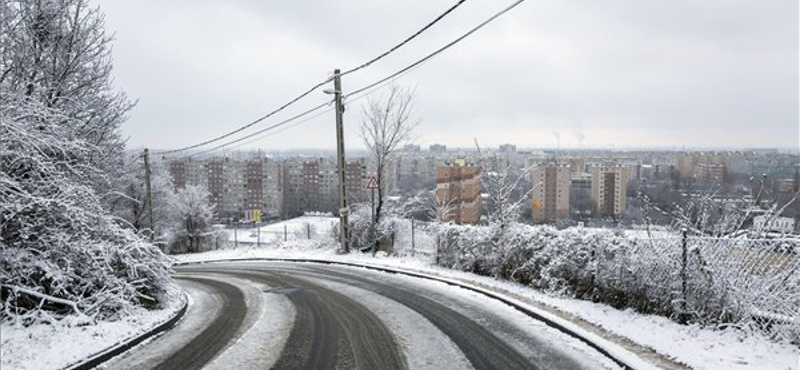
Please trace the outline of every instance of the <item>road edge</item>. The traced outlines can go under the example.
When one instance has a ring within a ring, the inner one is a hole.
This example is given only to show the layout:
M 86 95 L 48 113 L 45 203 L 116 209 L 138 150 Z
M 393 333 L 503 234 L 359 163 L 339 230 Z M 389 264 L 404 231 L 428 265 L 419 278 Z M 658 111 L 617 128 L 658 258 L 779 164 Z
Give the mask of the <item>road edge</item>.
M 615 343 L 583 329 L 571 322 L 554 314 L 531 306 L 523 302 L 477 286 L 470 285 L 464 282 L 424 273 L 383 266 L 373 266 L 359 263 L 318 259 L 296 258 L 275 258 L 264 257 L 260 258 L 240 258 L 209 260 L 205 261 L 177 262 L 175 266 L 206 264 L 205 263 L 263 261 L 302 263 L 314 263 L 328 265 L 339 265 L 351 267 L 364 268 L 394 274 L 398 274 L 435 281 L 462 288 L 502 302 L 530 317 L 589 346 L 623 368 L 629 370 L 659 369 L 658 367 Z
M 138 336 L 134 336 L 105 349 L 93 355 L 82 361 L 68 366 L 61 370 L 86 370 L 94 368 L 111 359 L 127 351 L 146 340 L 149 339 L 170 329 L 184 316 L 188 308 L 188 296 L 183 291 L 183 304 L 181 308 L 177 310 L 174 316 L 167 320 L 159 324 L 152 329 Z

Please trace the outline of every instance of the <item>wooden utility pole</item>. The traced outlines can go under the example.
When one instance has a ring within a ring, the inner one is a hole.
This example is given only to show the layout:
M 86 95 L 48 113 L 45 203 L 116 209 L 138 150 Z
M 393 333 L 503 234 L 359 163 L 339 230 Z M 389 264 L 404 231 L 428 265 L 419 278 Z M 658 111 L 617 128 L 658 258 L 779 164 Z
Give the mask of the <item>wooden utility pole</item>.
M 144 148 L 144 158 L 146 190 L 146 205 L 148 212 L 148 216 L 150 231 L 150 241 L 153 242 L 155 233 L 153 215 L 151 186 L 149 156 L 149 152 L 148 148 Z
M 334 72 L 334 93 L 335 99 L 336 121 L 337 151 L 337 159 L 339 175 L 340 199 L 340 239 L 342 250 L 346 253 L 350 252 L 349 237 L 349 230 L 348 219 L 349 211 L 346 193 L 346 167 L 344 147 L 343 118 L 344 107 L 342 101 L 342 94 L 340 70 L 336 69 Z

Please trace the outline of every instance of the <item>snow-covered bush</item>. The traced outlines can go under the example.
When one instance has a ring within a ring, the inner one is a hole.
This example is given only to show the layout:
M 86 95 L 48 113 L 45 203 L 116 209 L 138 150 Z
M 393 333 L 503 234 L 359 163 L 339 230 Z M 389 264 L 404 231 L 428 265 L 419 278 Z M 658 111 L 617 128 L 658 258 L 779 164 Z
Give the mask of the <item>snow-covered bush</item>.
M 354 204 L 351 208 L 351 212 L 348 220 L 350 235 L 350 240 L 351 248 L 363 251 L 369 251 L 375 244 L 376 240 L 380 246 L 389 246 L 395 233 L 393 221 L 393 216 L 384 216 L 378 224 L 374 225 L 371 219 L 371 210 L 369 204 Z M 338 239 L 339 232 L 338 228 L 332 228 L 333 236 Z
M 209 193 L 205 187 L 197 186 L 189 186 L 172 193 L 168 200 L 172 214 L 169 216 L 172 226 L 167 249 L 167 253 L 195 253 L 210 249 L 214 246 L 215 234 L 219 232 L 212 229 L 213 208 L 208 203 Z
M 90 164 L 89 156 L 96 151 L 73 130 L 81 124 L 31 99 L 9 94 L 0 94 L 0 297 L 3 303 L 3 319 L 23 324 L 42 321 L 52 322 L 74 313 L 84 321 L 93 318 L 113 318 L 138 304 L 156 305 L 163 299 L 170 281 L 170 261 L 158 249 L 143 241 L 131 231 L 121 228 L 103 208 L 99 196 L 93 191 L 90 178 L 98 178 L 98 172 Z
M 545 226 L 531 226 L 514 223 L 506 227 L 499 237 L 492 226 L 439 225 L 437 233 L 438 247 L 437 261 L 442 266 L 510 280 L 557 294 L 607 303 L 618 308 L 633 308 L 641 312 L 663 315 L 679 321 L 713 325 L 757 328 L 783 338 L 800 340 L 800 256 L 791 252 L 800 246 L 800 240 L 758 240 L 683 236 L 676 233 L 644 238 L 622 235 L 611 231 L 574 228 L 559 230 Z

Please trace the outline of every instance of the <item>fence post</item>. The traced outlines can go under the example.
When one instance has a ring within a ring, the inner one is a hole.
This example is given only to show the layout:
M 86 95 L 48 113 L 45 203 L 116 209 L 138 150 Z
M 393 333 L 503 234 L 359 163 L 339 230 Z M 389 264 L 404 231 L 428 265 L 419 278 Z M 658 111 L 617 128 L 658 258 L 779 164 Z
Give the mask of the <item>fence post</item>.
M 257 230 L 257 248 L 260 248 L 260 226 L 257 222 L 256 224 Z
M 288 239 L 288 235 L 287 226 L 288 225 L 284 224 L 284 241 L 287 241 Z
M 238 239 L 236 223 L 234 223 L 234 234 L 235 248 L 238 248 Z
M 592 265 L 590 272 L 590 278 L 589 287 L 591 290 L 593 300 L 598 290 L 595 283 L 596 282 L 596 278 L 598 266 L 599 263 L 597 259 L 597 252 L 598 244 L 599 243 L 595 242 L 591 249 L 590 256 L 590 262 Z
M 412 257 L 415 253 L 415 221 L 412 217 L 411 219 L 411 251 Z
M 440 237 L 438 233 L 439 232 L 437 232 L 435 244 L 435 264 L 438 265 L 439 265 L 439 251 Z
M 311 240 L 311 234 L 310 223 L 307 223 L 307 239 Z
M 681 303 L 680 307 L 681 311 L 679 315 L 679 321 L 683 324 L 685 324 L 687 320 L 686 314 L 687 312 L 687 298 L 686 294 L 687 286 L 687 278 L 688 242 L 688 232 L 687 228 L 682 228 L 682 256 L 680 277 L 681 279 Z

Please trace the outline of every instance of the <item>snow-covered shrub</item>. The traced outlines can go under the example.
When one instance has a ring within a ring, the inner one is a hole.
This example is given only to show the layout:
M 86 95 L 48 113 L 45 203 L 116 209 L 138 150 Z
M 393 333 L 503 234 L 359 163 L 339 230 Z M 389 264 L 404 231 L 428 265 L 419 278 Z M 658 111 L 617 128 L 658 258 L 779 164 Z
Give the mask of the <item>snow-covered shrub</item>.
M 363 251 L 369 251 L 377 240 L 379 245 L 391 247 L 393 236 L 395 232 L 393 220 L 393 216 L 384 216 L 378 224 L 374 225 L 371 220 L 371 214 L 370 205 L 366 204 L 356 204 L 351 207 L 351 212 L 348 221 L 350 230 L 350 238 L 351 248 Z M 338 238 L 338 227 L 334 232 Z
M 172 223 L 171 231 L 167 249 L 167 253 L 195 253 L 213 249 L 216 234 L 223 231 L 216 231 L 212 229 L 213 208 L 208 203 L 209 193 L 205 187 L 197 186 L 186 186 L 184 189 L 179 189 L 168 198 L 171 213 L 169 217 Z
M 510 280 L 557 294 L 607 303 L 619 308 L 633 308 L 640 312 L 664 315 L 677 321 L 719 326 L 748 327 L 766 331 L 776 336 L 797 341 L 800 336 L 800 256 L 791 252 L 800 246 L 800 240 L 760 240 L 683 236 L 675 233 L 646 238 L 628 237 L 606 230 L 571 228 L 560 230 L 545 226 L 529 226 L 516 223 L 507 226 L 500 235 L 492 226 L 472 226 L 438 225 L 437 230 L 438 252 L 437 261 L 442 266 Z
M 95 149 L 73 131 L 81 124 L 28 98 L 0 93 L 0 297 L 3 303 L 3 319 L 23 324 L 41 321 L 52 322 L 71 314 L 76 314 L 83 319 L 113 318 L 138 304 L 156 305 L 163 299 L 170 283 L 170 260 L 155 247 L 143 241 L 131 231 L 122 228 L 102 209 L 100 198 L 93 190 L 89 179 L 98 178 L 98 171 L 88 164 Z

